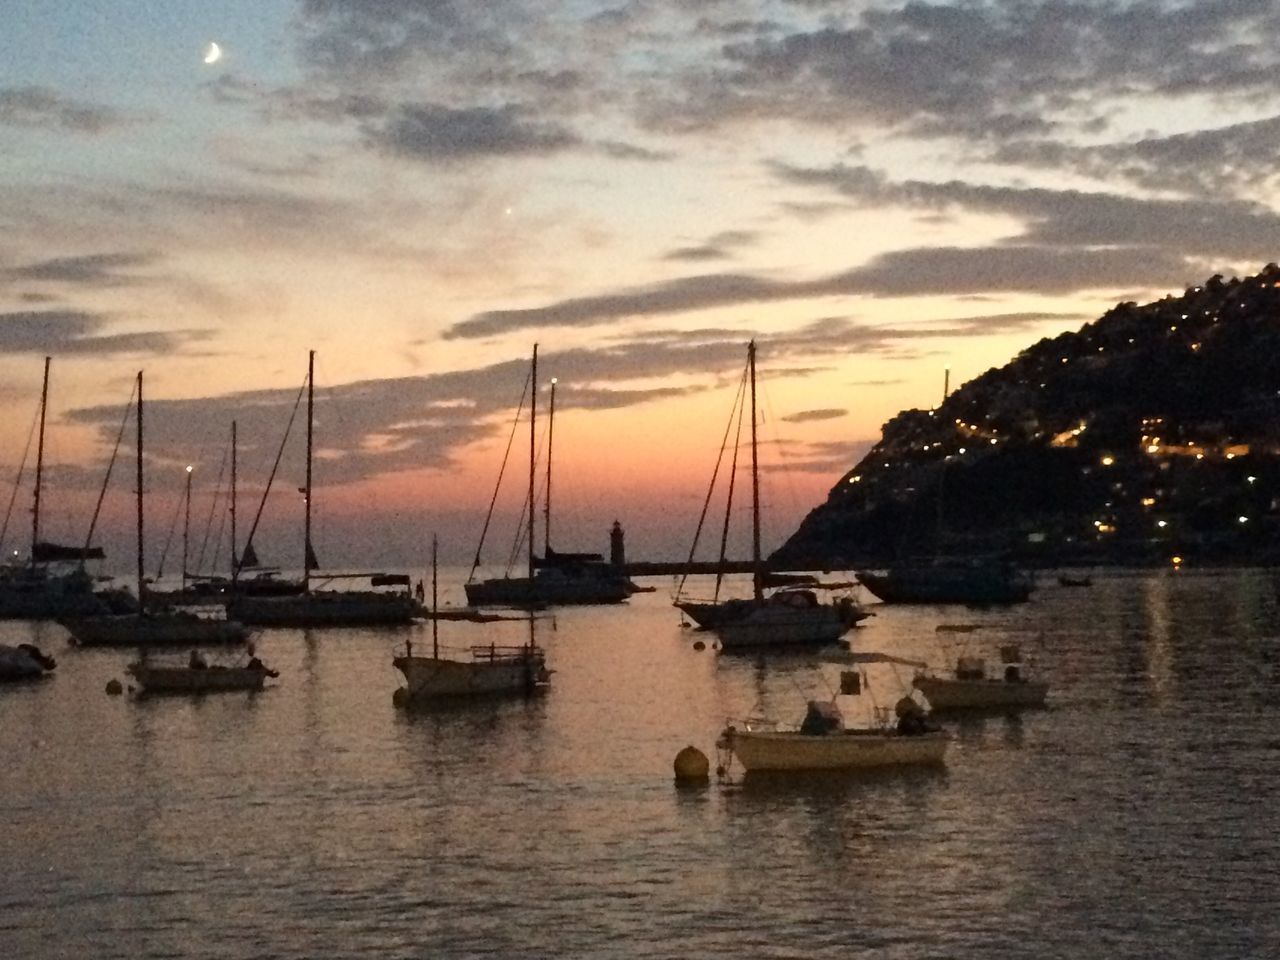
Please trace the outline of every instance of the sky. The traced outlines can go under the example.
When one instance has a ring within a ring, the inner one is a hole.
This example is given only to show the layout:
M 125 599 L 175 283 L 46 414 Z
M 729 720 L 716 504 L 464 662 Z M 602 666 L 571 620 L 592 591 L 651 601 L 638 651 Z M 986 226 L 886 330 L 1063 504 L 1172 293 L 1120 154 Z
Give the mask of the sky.
M 1078 327 L 1119 301 L 1156 299 L 1212 276 L 1254 273 L 1280 250 L 1276 182 L 1280 144 L 1280 6 L 1263 0 L 937 2 L 790 0 L 168 0 L 6 1 L 0 68 L 0 492 L 11 494 L 37 409 L 44 355 L 52 356 L 43 528 L 54 539 L 83 540 L 137 371 L 145 370 L 148 525 L 157 551 L 179 507 L 187 464 L 193 465 L 193 515 L 210 515 L 233 419 L 238 421 L 242 532 L 266 481 L 314 348 L 316 359 L 316 546 L 323 564 L 422 565 L 433 531 L 454 562 L 472 555 L 537 342 L 543 411 L 556 376 L 552 542 L 559 549 L 606 549 L 608 524 L 623 522 L 632 558 L 667 559 L 687 553 L 751 338 L 759 343 L 765 549 L 776 547 L 901 409 L 937 404 L 948 367 L 953 388 L 1045 337 Z M 254 545 L 274 563 L 300 564 L 302 432 L 295 423 Z M 509 467 L 484 561 L 501 565 L 512 546 L 525 467 Z M 117 466 L 104 503 L 101 539 L 128 552 L 132 507 L 128 471 Z M 32 453 L 2 549 L 26 549 Z M 528 463 L 523 432 L 511 457 Z

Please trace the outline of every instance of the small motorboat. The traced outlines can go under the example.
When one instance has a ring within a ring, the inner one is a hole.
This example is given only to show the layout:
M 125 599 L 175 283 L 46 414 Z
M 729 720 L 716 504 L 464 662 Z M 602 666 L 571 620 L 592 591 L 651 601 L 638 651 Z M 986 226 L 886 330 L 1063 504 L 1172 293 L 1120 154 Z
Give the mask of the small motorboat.
M 38 679 L 47 675 L 57 666 L 54 657 L 45 654 L 35 645 L 28 643 L 13 645 L 0 644 L 0 682 L 20 681 Z
M 126 670 L 137 682 L 144 694 L 171 693 L 198 694 L 213 692 L 262 690 L 267 679 L 278 677 L 278 672 L 268 667 L 251 651 L 249 661 L 242 665 L 209 664 L 198 651 L 193 651 L 187 663 L 156 663 L 144 658 L 129 665 Z

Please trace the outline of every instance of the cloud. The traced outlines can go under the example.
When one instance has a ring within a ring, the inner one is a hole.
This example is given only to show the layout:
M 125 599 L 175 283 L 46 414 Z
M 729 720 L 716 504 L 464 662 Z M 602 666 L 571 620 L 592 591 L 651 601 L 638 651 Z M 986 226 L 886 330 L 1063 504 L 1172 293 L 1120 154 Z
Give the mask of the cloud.
M 444 332 L 445 339 L 485 337 L 544 327 L 579 327 L 728 306 L 853 295 L 884 297 L 999 292 L 1014 293 L 1063 294 L 1094 290 L 1169 287 L 1183 282 L 1190 269 L 1185 257 L 1157 248 L 1065 249 L 1055 246 L 1013 245 L 987 248 L 925 248 L 897 251 L 877 256 L 863 266 L 808 280 L 782 280 L 743 274 L 712 274 L 683 278 L 639 288 L 564 300 L 541 307 L 488 311 L 455 324 Z
M 1211 197 L 1173 198 L 1143 198 L 1116 193 L 1000 186 L 960 182 L 892 181 L 868 167 L 839 164 L 824 168 L 804 168 L 775 164 L 776 175 L 787 182 L 830 190 L 864 205 L 894 205 L 937 212 L 962 211 L 1010 216 L 1024 223 L 1024 232 L 1005 242 L 1009 247 L 1078 248 L 1073 256 L 1084 256 L 1084 247 L 1121 249 L 1124 257 L 1142 250 L 1159 250 L 1158 258 L 1192 258 L 1268 262 L 1280 246 L 1280 215 L 1254 200 Z M 1116 285 L 1103 274 L 1099 286 Z
M 0 87 L 0 125 L 39 129 L 58 129 L 80 134 L 95 135 L 111 132 L 133 121 L 115 109 L 99 104 L 69 98 L 47 87 L 30 85 L 18 87 Z
M 582 141 L 565 127 L 532 119 L 524 106 L 509 104 L 496 108 L 480 107 L 456 109 L 436 104 L 401 104 L 383 121 L 367 129 L 368 140 L 375 146 L 394 155 L 427 162 L 448 162 L 487 156 L 543 155 L 578 146 Z
M 841 418 L 847 416 L 848 410 L 841 408 L 823 408 L 803 411 L 781 417 L 783 421 L 790 423 L 800 423 L 824 421 Z
M 98 332 L 108 323 L 103 315 L 71 310 L 0 312 L 0 354 L 37 353 L 68 355 L 164 354 L 173 352 L 186 344 L 210 339 L 212 332 L 204 330 L 148 331 L 108 334 Z
M 676 248 L 663 256 L 664 260 L 672 261 L 695 262 L 731 258 L 740 250 L 755 243 L 759 236 L 755 231 L 724 231 L 714 235 L 701 244 Z
M 1211 195 L 1224 192 L 1236 192 L 1274 183 L 1280 160 L 1280 115 L 1227 126 L 1164 136 L 1150 136 L 1124 142 L 1082 145 L 1060 140 L 1011 139 L 994 144 L 989 155 L 996 162 L 1024 167 L 1072 170 L 1100 180 L 1126 182 L 1151 190 L 1175 190 L 1190 194 Z
M 141 282 L 137 277 L 124 272 L 133 268 L 150 266 L 158 259 L 153 253 L 100 253 L 88 255 L 58 257 L 1 270 L 0 276 L 15 280 L 36 281 L 81 286 L 110 287 L 127 285 Z

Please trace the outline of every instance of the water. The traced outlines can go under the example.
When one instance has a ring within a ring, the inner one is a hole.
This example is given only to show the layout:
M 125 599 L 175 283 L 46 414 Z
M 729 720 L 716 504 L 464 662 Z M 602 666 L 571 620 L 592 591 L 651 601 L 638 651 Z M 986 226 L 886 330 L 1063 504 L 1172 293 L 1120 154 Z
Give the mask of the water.
M 1097 576 L 1091 590 L 1044 586 L 1031 604 L 1005 611 L 887 608 L 854 635 L 858 647 L 939 661 L 938 623 L 986 623 L 967 639 L 986 652 L 1011 635 L 1053 683 L 1049 711 L 948 724 L 955 737 L 945 771 L 771 779 L 677 791 L 670 761 L 689 742 L 709 753 L 724 719 L 762 712 L 793 721 L 839 672 L 808 655 L 737 657 L 695 651 L 669 605 L 666 583 L 623 608 L 564 610 L 537 631 L 557 672 L 546 696 L 409 713 L 392 707 L 392 651 L 408 636 L 429 644 L 430 629 L 263 633 L 257 650 L 282 678 L 264 693 L 139 701 L 102 692 L 130 658 L 128 651 L 74 651 L 57 625 L 0 624 L 0 640 L 34 640 L 60 660 L 55 677 L 34 686 L 0 689 L 6 761 L 0 765 L 0 949 L 5 957 L 706 957 L 1272 957 L 1280 955 L 1276 799 L 1280 781 L 1280 659 L 1273 583 L 1263 572 L 1198 573 Z M 520 642 L 525 626 L 442 624 L 446 642 Z M 872 692 L 883 707 L 899 695 L 894 668 L 874 667 Z

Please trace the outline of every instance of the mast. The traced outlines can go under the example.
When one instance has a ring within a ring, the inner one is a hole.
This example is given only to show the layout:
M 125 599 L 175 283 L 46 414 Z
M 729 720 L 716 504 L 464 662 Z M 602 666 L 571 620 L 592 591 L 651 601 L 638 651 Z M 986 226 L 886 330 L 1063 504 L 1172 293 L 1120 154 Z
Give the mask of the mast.
M 187 569 L 189 553 L 189 536 L 193 466 L 187 464 L 186 473 L 185 508 L 182 565 L 182 581 L 181 591 L 185 594 L 188 575 Z
M 550 554 L 550 531 L 552 480 L 552 449 L 554 426 L 555 398 L 557 378 L 552 377 L 551 382 L 548 429 L 548 453 L 546 471 L 546 478 L 544 512 L 544 552 Z
M 753 339 L 748 346 L 748 362 L 750 382 L 751 428 L 752 505 L 753 528 L 752 533 L 753 586 L 756 601 L 763 599 L 763 573 L 761 561 L 761 546 L 757 443 L 756 378 L 756 346 Z
M 137 373 L 136 444 L 136 479 L 137 541 L 136 545 L 139 613 L 145 616 L 144 526 L 143 494 L 144 490 L 143 453 L 143 371 Z
M 233 583 L 238 572 L 237 533 L 236 528 L 237 470 L 237 425 L 234 419 L 231 426 L 231 467 L 230 490 L 230 537 L 231 569 Z
M 533 349 L 531 373 L 530 408 L 530 448 L 528 500 L 529 504 L 527 525 L 528 553 L 528 576 L 530 584 L 530 600 L 534 599 L 532 595 L 535 566 L 535 549 L 534 544 L 535 522 L 535 492 L 536 446 L 537 345 L 535 342 Z
M 40 504 L 47 402 L 51 358 L 46 355 L 45 359 L 40 411 L 37 456 L 35 472 L 33 507 L 31 562 L 33 569 L 36 563 L 36 552 L 40 527 Z
M 438 537 L 433 532 L 432 547 L 432 626 L 433 658 L 439 660 L 438 643 Z
M 304 576 L 303 581 L 304 593 L 309 593 L 309 584 L 313 551 L 311 544 L 311 521 L 313 433 L 314 362 L 315 350 L 310 350 L 309 357 L 307 383 L 307 438 L 306 461 L 304 538 Z

